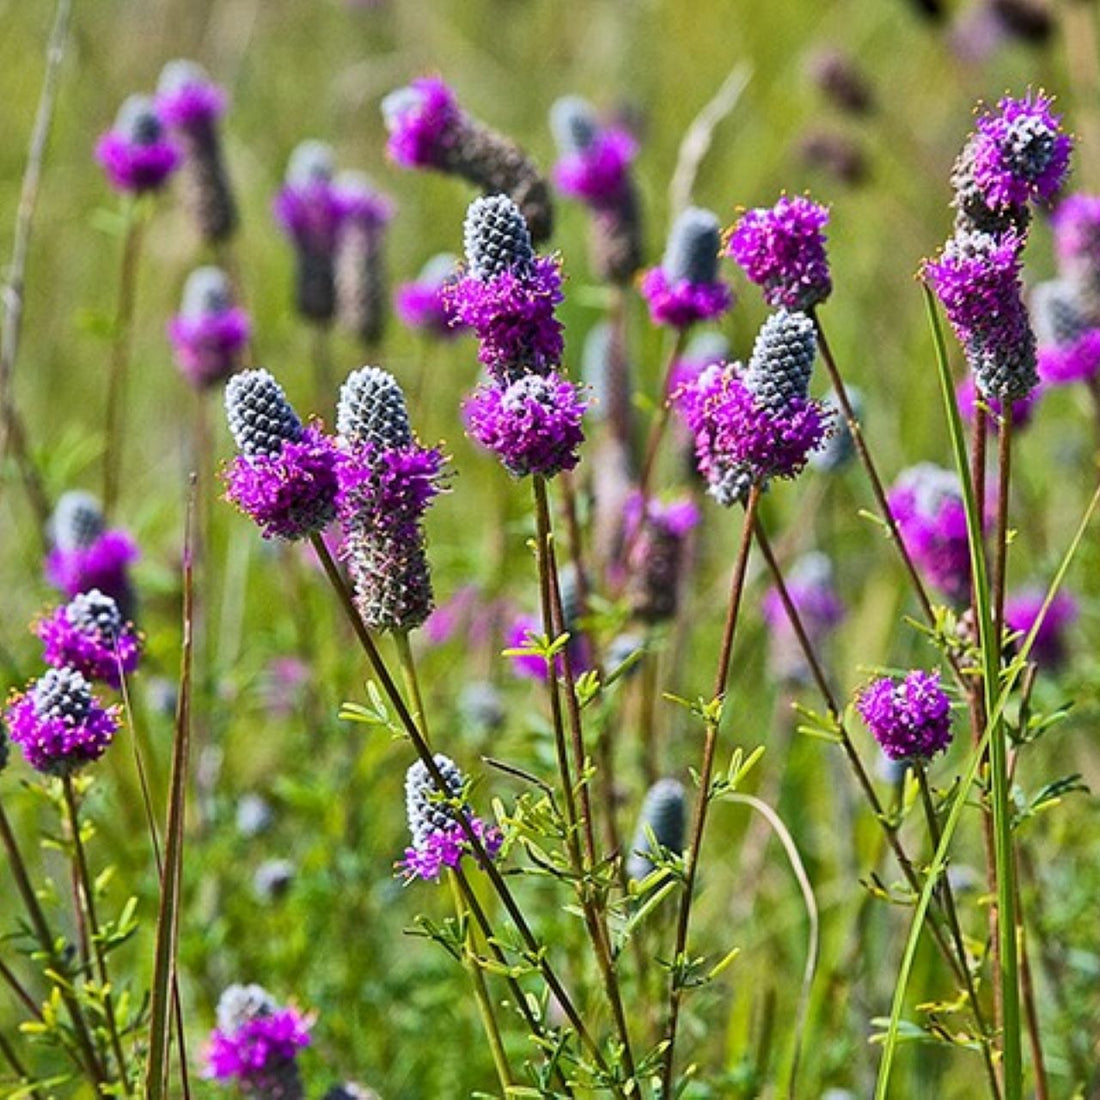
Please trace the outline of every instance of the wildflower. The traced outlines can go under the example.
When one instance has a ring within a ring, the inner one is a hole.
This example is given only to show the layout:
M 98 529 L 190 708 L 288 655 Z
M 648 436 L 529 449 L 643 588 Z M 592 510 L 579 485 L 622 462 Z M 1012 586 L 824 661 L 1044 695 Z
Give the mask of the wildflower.
M 137 194 L 158 190 L 179 164 L 179 153 L 165 135 L 163 125 L 152 100 L 144 95 L 131 95 L 121 106 L 112 129 L 101 136 L 96 146 L 96 157 L 114 188 L 119 191 Z
M 1037 364 L 1040 379 L 1053 387 L 1093 379 L 1100 370 L 1100 325 L 1095 325 L 1081 286 L 1066 279 L 1046 281 L 1035 286 L 1031 295 L 1031 311 L 1038 343 Z
M 93 681 L 101 681 L 115 688 L 120 687 L 121 673 L 130 674 L 136 669 L 141 654 L 141 643 L 131 624 L 125 621 L 114 599 L 94 588 L 74 597 L 69 603 L 58 608 L 49 616 L 39 620 L 34 628 L 44 646 L 44 661 L 52 666 L 74 668 Z
M 968 601 L 970 590 L 970 559 L 965 506 L 957 475 L 930 463 L 921 463 L 902 472 L 888 494 L 888 503 L 909 553 L 935 586 L 954 604 L 963 605 Z
M 131 536 L 120 528 L 107 529 L 98 501 L 90 494 L 80 491 L 68 491 L 58 501 L 49 525 L 53 546 L 46 559 L 45 568 L 48 581 L 70 598 L 95 588 L 112 597 L 125 618 L 132 614 L 134 595 L 128 568 L 138 556 L 138 548 Z
M 237 228 L 238 218 L 236 205 L 224 165 L 218 122 L 227 106 L 225 94 L 198 64 L 187 60 L 174 60 L 165 65 L 158 80 L 156 103 L 160 116 L 172 131 L 183 152 L 184 203 L 206 243 L 217 243 L 229 239 Z
M 770 306 L 802 311 L 809 310 L 827 299 L 831 293 L 832 285 L 822 229 L 830 219 L 828 209 L 806 197 L 782 195 L 774 207 L 749 210 L 741 217 L 729 236 L 726 251 L 743 269 L 750 280 L 762 288 L 765 300 Z
M 301 143 L 294 149 L 288 162 L 284 185 L 275 200 L 273 208 L 276 219 L 294 245 L 296 260 L 296 305 L 302 316 L 314 322 L 326 323 L 332 319 L 335 308 L 334 256 L 341 215 L 341 203 L 333 185 L 334 157 L 331 147 L 319 141 L 310 140 Z
M 655 623 L 675 618 L 678 606 L 687 536 L 699 523 L 701 515 L 693 500 L 686 496 L 666 503 L 650 499 L 643 512 L 643 503 L 637 493 L 627 502 L 624 521 L 624 542 L 632 548 L 627 566 L 630 578 L 627 591 L 632 614 L 644 622 Z M 635 538 L 639 523 L 642 528 Z
M 579 461 L 578 449 L 585 437 L 580 423 L 587 405 L 575 385 L 554 373 L 545 376 L 532 374 L 521 377 L 504 388 L 492 385 L 480 387 L 465 403 L 464 412 L 467 431 L 474 440 L 495 453 L 507 470 L 515 477 L 537 474 L 549 478 L 564 470 L 573 469 Z
M 270 373 L 263 369 L 246 371 L 232 377 L 227 385 L 225 401 L 230 430 L 240 451 L 226 473 L 226 497 L 259 524 L 263 536 L 294 540 L 320 532 L 335 516 L 338 489 L 336 447 L 317 427 L 303 425 L 286 398 L 282 389 Z
M 250 336 L 250 323 L 246 313 L 234 305 L 228 277 L 219 268 L 207 266 L 194 270 L 185 284 L 180 313 L 169 322 L 168 333 L 174 347 L 177 363 L 185 378 L 198 389 L 209 388 L 227 379 L 240 366 L 240 355 Z
M 472 329 L 480 340 L 479 357 L 496 383 L 504 384 L 527 372 L 546 374 L 559 364 L 563 349 L 562 326 L 555 316 L 555 307 L 562 301 L 560 261 L 555 257 L 536 256 L 527 226 L 518 207 L 506 197 L 498 195 L 475 200 L 468 209 L 463 226 L 467 269 L 464 276 L 445 285 L 442 291 L 444 307 L 454 320 Z
M 940 674 L 913 670 L 900 683 L 888 677 L 875 680 L 863 690 L 857 702 L 861 716 L 885 754 L 893 760 L 930 759 L 949 745 L 952 737 L 950 701 L 940 685 Z
M 785 577 L 785 587 L 809 642 L 816 651 L 843 619 L 845 610 L 834 588 L 832 564 L 827 556 L 819 552 L 811 552 L 799 557 Z M 803 649 L 778 589 L 773 587 L 765 593 L 761 606 L 762 616 L 768 628 L 768 646 L 769 662 L 778 679 L 794 683 L 804 682 L 810 677 L 810 672 Z
M 641 247 L 638 197 L 629 170 L 637 151 L 637 143 L 626 129 L 601 126 L 590 104 L 575 95 L 556 100 L 550 111 L 551 126 L 561 156 L 553 171 L 554 182 L 562 192 L 585 203 L 591 210 L 593 217 L 590 249 L 595 270 L 600 279 L 615 282 L 626 282 L 641 265 Z
M 297 1062 L 298 1051 L 309 1045 L 311 1021 L 292 1006 L 280 1007 L 265 989 L 257 985 L 230 985 L 220 996 L 217 1011 L 217 1026 L 212 1033 L 206 1051 L 206 1076 L 222 1082 L 236 1082 L 243 1094 L 287 1100 L 305 1100 Z
M 404 860 L 397 864 L 408 878 L 437 879 L 444 867 L 457 867 L 463 855 L 469 851 L 469 840 L 456 815 L 463 815 L 491 858 L 495 858 L 500 849 L 502 838 L 499 830 L 473 815 L 463 800 L 466 778 L 454 762 L 444 754 L 435 754 L 434 761 L 446 785 L 446 792 L 440 791 L 424 762 L 418 760 L 407 770 L 405 783 L 406 811 L 412 846 L 406 849 Z M 461 806 L 451 805 L 461 801 Z
M 1053 213 L 1051 222 L 1054 233 L 1054 244 L 1060 272 L 1087 304 L 1090 318 L 1095 322 L 1100 314 L 1100 195 L 1078 193 L 1069 196 L 1058 204 Z
M 1037 382 L 1035 340 L 1023 302 L 1019 273 L 1022 239 L 1012 229 L 998 236 L 977 231 L 958 231 L 946 244 L 938 260 L 924 262 L 922 274 L 940 300 L 975 375 L 977 386 L 984 397 L 1016 401 L 1026 396 Z
M 1030 652 L 1030 658 L 1045 668 L 1056 669 L 1065 663 L 1069 655 L 1065 634 L 1078 615 L 1077 601 L 1067 592 L 1059 590 L 1054 597 L 1038 630 Z M 1038 618 L 1046 597 L 1046 590 L 1032 586 L 1010 594 L 1005 603 L 1005 623 L 1010 631 L 1025 636 L 1030 632 Z
M 334 262 L 337 314 L 341 323 L 369 346 L 380 340 L 384 330 L 388 295 L 384 251 L 384 230 L 393 215 L 393 202 L 374 187 L 364 174 L 345 171 L 337 176 L 333 185 L 340 211 L 340 218 Z
M 679 215 L 670 232 L 661 265 L 648 270 L 642 278 L 639 288 L 648 305 L 652 323 L 684 329 L 697 322 L 712 320 L 728 310 L 733 303 L 733 296 L 729 286 L 718 279 L 718 256 L 720 245 L 720 229 L 717 217 L 709 211 L 691 207 Z
M 626 869 L 628 878 L 638 881 L 643 880 L 655 870 L 654 859 L 658 853 L 653 847 L 654 840 L 658 848 L 679 856 L 683 851 L 685 835 L 685 791 L 682 782 L 671 778 L 663 778 L 654 783 L 645 794 Z
M 489 194 L 507 194 L 520 209 L 535 242 L 542 242 L 551 236 L 553 215 L 547 183 L 524 152 L 513 142 L 472 118 L 459 106 L 452 90 L 440 78 L 428 77 L 415 80 L 409 85 L 387 95 L 382 102 L 382 114 L 389 134 L 388 153 L 400 166 L 411 168 L 427 168 L 460 176 Z
M 395 306 L 398 317 L 406 326 L 423 331 L 427 334 L 440 339 L 448 339 L 460 334 L 466 327 L 464 323 L 456 323 L 446 305 L 444 291 L 447 284 L 458 277 L 456 257 L 449 253 L 441 253 L 432 257 L 423 267 L 414 281 L 402 284 L 396 289 Z
M 50 668 L 38 679 L 30 683 L 24 692 L 14 692 L 9 698 L 4 716 L 11 740 L 20 746 L 28 763 L 38 771 L 55 776 L 67 777 L 84 765 L 100 758 L 109 746 L 118 728 L 119 721 L 118 708 L 113 706 L 104 708 L 92 692 L 90 685 L 82 673 L 72 668 Z

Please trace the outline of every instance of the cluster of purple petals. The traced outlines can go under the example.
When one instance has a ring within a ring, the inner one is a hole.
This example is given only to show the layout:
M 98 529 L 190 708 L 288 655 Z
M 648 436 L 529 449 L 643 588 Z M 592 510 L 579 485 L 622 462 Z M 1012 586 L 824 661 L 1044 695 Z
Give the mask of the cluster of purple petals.
M 335 499 L 339 490 L 337 449 L 333 441 L 316 427 L 307 426 L 298 441 L 285 441 L 277 454 L 237 455 L 226 472 L 226 496 L 257 523 L 264 538 L 300 539 L 320 530 L 332 517 Z
M 785 578 L 785 586 L 802 628 L 812 646 L 819 647 L 844 618 L 845 610 L 833 586 L 831 562 L 824 554 L 812 552 L 800 557 Z M 765 593 L 761 606 L 762 616 L 768 628 L 769 661 L 775 674 L 786 680 L 801 681 L 808 676 L 809 670 L 799 637 L 778 589 L 773 586 Z
M 560 472 L 573 469 L 579 461 L 578 449 L 584 438 L 581 422 L 587 405 L 576 386 L 555 373 L 546 375 L 526 374 L 505 387 L 494 384 L 480 386 L 464 403 L 465 424 L 471 438 L 494 453 L 510 473 L 517 477 L 535 474 L 550 478 Z
M 1078 616 L 1078 602 L 1067 592 L 1058 590 L 1038 629 L 1029 656 L 1044 668 L 1053 669 L 1063 664 L 1068 655 L 1065 633 Z M 1028 587 L 1010 595 L 1005 601 L 1005 622 L 1010 631 L 1026 636 L 1037 621 L 1047 594 L 1042 588 Z
M 212 1032 L 206 1054 L 206 1076 L 222 1081 L 246 1082 L 271 1072 L 273 1068 L 293 1062 L 299 1051 L 310 1044 L 310 1021 L 293 1007 L 286 1007 L 242 1021 L 240 1026 L 230 1033 L 217 1028 Z
M 340 196 L 330 180 L 319 178 L 313 178 L 301 184 L 286 184 L 278 193 L 273 203 L 273 214 L 284 231 L 299 247 L 321 254 L 331 253 L 334 249 L 343 211 Z
M 387 150 L 396 163 L 407 168 L 440 168 L 445 165 L 448 153 L 463 119 L 463 114 L 451 89 L 438 77 L 427 77 L 413 80 L 410 85 L 388 96 L 383 103 L 383 113 L 389 133 Z
M 448 339 L 458 335 L 467 326 L 460 324 L 452 325 L 450 313 L 445 303 L 443 291 L 444 283 L 430 283 L 426 281 L 414 281 L 399 285 L 395 294 L 394 304 L 397 315 L 404 325 L 410 328 L 423 330 L 438 338 Z
M 967 423 L 971 424 L 975 421 L 979 396 L 974 376 L 968 373 L 957 385 L 956 394 L 960 414 Z M 1040 383 L 1024 397 L 1012 402 L 1013 422 L 1014 428 L 1024 428 L 1030 423 L 1043 392 L 1043 387 Z M 1003 406 L 1001 401 L 995 396 L 981 399 L 993 415 L 986 419 L 987 430 L 993 433 L 997 432 Z M 1040 351 L 1039 366 L 1042 377 L 1042 352 Z
M 364 186 L 343 184 L 338 176 L 332 187 L 337 211 L 338 224 L 342 224 L 346 221 L 358 222 L 369 228 L 380 229 L 392 220 L 395 209 L 393 202 L 387 195 Z
M 886 755 L 892 760 L 929 759 L 948 747 L 952 737 L 951 726 L 950 701 L 940 685 L 940 674 L 913 670 L 899 683 L 888 677 L 875 680 L 861 693 L 857 705 L 863 720 Z
M 112 130 L 103 134 L 97 142 L 95 156 L 105 171 L 112 186 L 119 191 L 141 193 L 159 189 L 180 163 L 180 154 L 172 143 L 163 138 L 148 144 L 139 143 L 120 131 Z
M 629 132 L 620 128 L 601 129 L 587 147 L 567 153 L 560 158 L 553 169 L 553 178 L 556 185 L 562 192 L 597 208 L 613 205 L 621 200 L 629 168 L 637 152 L 637 142 Z
M 194 315 L 178 314 L 171 319 L 168 326 L 168 334 L 173 346 L 178 366 L 189 383 L 200 389 L 207 388 L 225 379 L 236 368 L 237 358 L 250 337 L 250 322 L 246 312 L 236 306 L 225 310 Z
M 827 208 L 801 196 L 791 197 L 783 195 L 773 208 L 759 208 L 746 211 L 728 237 L 727 252 L 742 268 L 750 280 L 762 288 L 765 301 L 772 306 L 805 312 L 827 299 L 833 289 L 825 246 L 826 240 L 822 230 L 830 218 Z
M 224 112 L 226 105 L 226 96 L 223 90 L 212 82 L 196 79 L 187 81 L 167 90 L 159 91 L 156 97 L 157 112 L 167 126 L 183 130 L 205 126 L 218 119 Z
M 715 365 L 704 371 L 694 383 L 675 393 L 676 406 L 694 436 L 698 467 L 711 493 L 724 507 L 734 504 L 752 484 L 760 485 L 772 477 L 787 478 L 796 476 L 805 466 L 810 453 L 819 445 L 829 429 L 829 413 L 816 401 L 793 397 L 780 410 L 762 407 L 732 365 Z
M 1022 99 L 1007 97 L 1000 99 L 996 111 L 987 111 L 978 118 L 970 146 L 973 180 L 991 210 L 1023 205 L 1030 201 L 1049 202 L 1063 185 L 1068 169 L 1073 140 L 1060 129 L 1061 116 L 1052 111 L 1053 100 L 1042 93 L 1029 93 Z
M 344 524 L 353 524 L 358 531 L 384 537 L 409 524 L 417 524 L 434 498 L 443 488 L 442 475 L 445 458 L 439 449 L 416 446 L 381 448 L 369 442 L 352 446 L 342 453 L 337 468 L 339 491 L 336 498 L 338 514 Z
M 1040 345 L 1037 354 L 1038 373 L 1042 381 L 1053 386 L 1066 385 L 1081 381 L 1087 381 L 1100 374 L 1100 328 L 1089 328 L 1069 343 Z
M 461 825 L 456 823 L 444 829 L 436 829 L 430 832 L 419 846 L 409 846 L 405 851 L 404 859 L 398 862 L 397 867 L 404 875 L 408 882 L 416 878 L 431 881 L 437 880 L 444 868 L 454 868 L 458 866 L 463 856 L 470 852 L 469 842 Z M 496 859 L 502 844 L 502 834 L 495 825 L 488 825 L 479 818 L 472 815 L 467 818 L 472 829 L 480 841 L 490 859 Z
M 958 480 L 954 473 L 930 464 L 920 464 L 902 473 L 888 495 L 888 503 L 909 553 L 935 586 L 952 602 L 962 605 L 970 598 L 970 559 L 965 506 Z
M 697 283 L 684 279 L 672 281 L 660 265 L 648 270 L 641 278 L 639 289 L 647 303 L 653 323 L 681 329 L 685 329 L 698 322 L 713 320 L 728 310 L 733 305 L 733 293 L 728 285 L 720 281 Z
M 1072 276 L 1094 279 L 1100 270 L 1100 195 L 1074 194 L 1061 201 L 1055 209 L 1051 221 L 1054 234 L 1054 244 L 1060 267 Z
M 629 543 L 643 518 L 643 503 L 645 522 L 677 538 L 683 538 L 701 522 L 702 514 L 692 496 L 682 496 L 667 501 L 652 499 L 645 502 L 641 493 L 635 491 L 626 501 L 623 511 L 624 540 Z
M 559 258 L 539 256 L 527 270 L 506 270 L 483 281 L 470 273 L 452 282 L 445 283 L 440 292 L 443 308 L 452 324 L 458 324 L 472 329 L 480 342 L 479 359 L 496 381 L 502 382 L 525 372 L 544 374 L 554 369 L 560 362 L 563 350 L 562 324 L 555 316 L 555 307 L 563 301 L 561 268 Z
M 25 692 L 10 695 L 4 717 L 11 741 L 20 746 L 27 761 L 35 770 L 50 775 L 65 776 L 100 758 L 111 743 L 119 725 L 118 707 L 103 707 L 95 697 L 81 674 L 71 670 L 51 670 L 38 680 L 30 683 Z M 53 676 L 66 677 L 71 687 L 64 712 L 55 707 L 47 709 L 44 697 Z
M 129 567 L 139 556 L 138 548 L 131 536 L 121 529 L 110 529 L 100 533 L 88 546 L 54 547 L 47 556 L 45 568 L 48 581 L 70 598 L 95 587 L 109 595 L 122 607 L 127 607 L 133 598 L 129 577 Z
M 141 653 L 141 640 L 129 622 L 116 634 L 96 629 L 75 621 L 71 605 L 65 605 L 39 620 L 33 628 L 44 645 L 44 663 L 56 667 L 69 667 L 77 669 L 88 679 L 105 683 L 114 688 L 119 688 L 122 674 L 130 674 L 137 668 Z

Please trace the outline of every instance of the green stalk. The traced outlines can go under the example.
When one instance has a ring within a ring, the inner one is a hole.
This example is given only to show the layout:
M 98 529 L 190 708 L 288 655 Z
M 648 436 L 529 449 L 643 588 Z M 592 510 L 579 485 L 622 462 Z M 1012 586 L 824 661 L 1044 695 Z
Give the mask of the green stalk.
M 408 631 L 393 631 L 393 638 L 408 697 L 412 703 L 412 718 L 422 734 L 426 744 L 430 744 L 430 738 L 417 669 L 410 645 Z

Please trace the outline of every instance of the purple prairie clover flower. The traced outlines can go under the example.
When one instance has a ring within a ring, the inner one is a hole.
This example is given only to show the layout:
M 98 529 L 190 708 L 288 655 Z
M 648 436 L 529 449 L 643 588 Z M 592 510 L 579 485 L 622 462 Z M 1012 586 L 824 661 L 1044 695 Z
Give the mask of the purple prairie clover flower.
M 137 194 L 158 190 L 178 166 L 180 158 L 179 150 L 166 137 L 163 124 L 152 99 L 142 95 L 132 95 L 122 104 L 112 129 L 101 136 L 96 145 L 96 157 L 105 172 L 112 187 L 119 191 Z
M 835 590 L 832 564 L 827 556 L 819 552 L 810 552 L 799 558 L 784 577 L 787 592 L 809 641 L 815 649 L 823 643 L 844 618 L 844 608 Z M 810 672 L 801 644 L 778 589 L 773 587 L 765 593 L 761 606 L 762 617 L 768 629 L 768 646 L 769 662 L 773 671 L 780 680 L 797 683 L 809 680 Z
M 1066 385 L 1094 378 L 1100 370 L 1100 328 L 1095 323 L 1086 301 L 1087 290 L 1066 278 L 1042 282 L 1032 289 L 1030 309 L 1038 342 L 1038 371 L 1042 381 L 1053 386 Z
M 364 174 L 357 172 L 342 172 L 336 178 L 333 186 L 340 212 L 339 226 L 334 261 L 337 317 L 341 324 L 369 346 L 381 339 L 385 327 L 388 290 L 384 248 L 385 230 L 394 213 L 394 203 L 375 187 Z
M 1069 656 L 1065 635 L 1068 628 L 1076 620 L 1078 613 L 1077 601 L 1067 592 L 1060 590 L 1056 594 L 1037 632 L 1030 654 L 1030 658 L 1045 668 L 1055 669 L 1064 664 Z M 1046 597 L 1045 589 L 1032 586 L 1010 594 L 1005 603 L 1005 623 L 1012 632 L 1025 636 L 1030 632 L 1038 618 Z
M 718 277 L 718 256 L 721 243 L 719 221 L 712 212 L 692 207 L 680 214 L 670 231 L 661 265 L 647 271 L 640 280 L 639 288 L 648 305 L 652 322 L 684 330 L 696 322 L 712 320 L 727 311 L 733 303 L 732 289 Z
M 74 668 L 90 680 L 103 682 L 116 689 L 120 686 L 121 674 L 134 672 L 140 659 L 141 642 L 132 625 L 125 621 L 114 599 L 96 589 L 76 595 L 71 601 L 35 623 L 34 629 L 44 646 L 44 660 L 49 666 Z
M 687 537 L 701 520 L 701 513 L 691 497 L 685 496 L 666 502 L 650 500 L 643 511 L 640 496 L 635 493 L 624 509 L 624 543 L 632 548 L 627 566 L 628 574 L 627 596 L 632 614 L 642 621 L 652 623 L 670 620 L 677 615 Z
M 829 219 L 828 209 L 806 197 L 783 195 L 773 207 L 752 209 L 744 213 L 729 235 L 725 251 L 742 267 L 750 280 L 761 287 L 766 301 L 771 306 L 803 311 L 812 309 L 830 296 L 832 285 L 823 230 Z
M 886 497 L 909 553 L 935 586 L 953 603 L 960 606 L 968 602 L 970 591 L 970 559 L 965 506 L 958 478 L 955 473 L 930 463 L 921 463 L 902 472 Z
M 979 396 L 973 375 L 967 374 L 956 386 L 956 396 L 960 414 L 969 425 L 975 422 Z M 1012 402 L 1013 420 L 1014 428 L 1023 428 L 1029 424 L 1044 388 L 1042 381 L 1024 397 Z M 987 417 L 986 422 L 987 431 L 997 433 L 1003 409 L 1002 403 L 995 397 L 982 399 L 992 415 Z M 1040 353 L 1040 374 L 1042 371 L 1042 361 Z
M 442 303 L 454 322 L 470 327 L 479 339 L 479 359 L 496 382 L 503 384 L 529 372 L 544 374 L 558 367 L 563 351 L 562 326 L 554 314 L 563 297 L 559 258 L 536 256 L 526 223 L 518 207 L 503 194 L 476 199 L 468 208 L 464 223 L 464 243 L 467 265 L 464 276 L 443 286 Z
M 343 208 L 333 184 L 334 155 L 330 146 L 319 141 L 309 140 L 298 144 L 288 162 L 284 185 L 273 203 L 274 216 L 294 246 L 296 263 L 296 303 L 299 314 L 311 321 L 326 324 L 332 319 L 335 309 L 334 255 Z
M 480 601 L 480 592 L 476 584 L 467 584 L 461 586 L 445 601 L 434 609 L 424 626 L 424 635 L 428 644 L 432 646 L 443 645 L 462 630 L 465 635 L 464 624 L 468 624 Z
M 458 104 L 453 92 L 441 79 L 426 76 L 386 96 L 381 105 L 384 122 L 389 132 L 388 153 L 397 163 L 407 168 L 436 170 L 464 178 L 488 195 L 507 194 L 521 211 L 536 243 L 549 239 L 554 219 L 548 187 L 535 165 L 515 143 L 468 115 Z
M 446 792 L 440 791 L 423 761 L 418 760 L 407 770 L 405 782 L 406 813 L 412 844 L 405 852 L 404 859 L 397 864 L 408 882 L 414 879 L 437 880 L 443 869 L 457 867 L 463 856 L 470 851 L 469 841 L 457 815 L 463 815 L 491 859 L 499 853 L 502 842 L 501 832 L 474 815 L 463 799 L 467 780 L 453 760 L 442 754 L 434 754 L 434 761 L 446 784 Z
M 683 854 L 686 828 L 686 793 L 683 784 L 674 778 L 662 778 L 652 785 L 645 794 L 626 866 L 627 878 L 642 881 L 655 870 L 654 859 L 657 855 L 652 846 L 654 839 L 659 848 L 677 855 Z
M 210 388 L 225 380 L 239 368 L 241 354 L 250 336 L 250 322 L 246 313 L 234 305 L 229 281 L 225 273 L 215 267 L 200 267 L 190 274 L 184 288 L 180 312 L 169 322 L 168 333 L 180 371 L 191 385 L 201 390 Z
M 760 404 L 774 412 L 781 412 L 794 400 L 808 399 L 810 381 L 817 350 L 817 340 L 815 326 L 809 316 L 800 312 L 790 312 L 781 308 L 767 318 L 757 335 L 749 362 L 743 374 L 744 383 Z
M 235 1082 L 243 1095 L 262 1097 L 277 1097 L 281 1100 L 304 1100 L 305 1093 L 300 1079 L 297 1058 L 300 1051 L 310 1044 L 311 1020 L 292 1006 L 281 1007 L 260 985 L 230 985 L 223 993 L 218 1003 L 217 1026 L 211 1034 L 205 1053 L 206 1067 L 203 1075 L 223 1083 Z
M 119 726 L 118 707 L 104 707 L 93 694 L 89 683 L 82 673 L 72 668 L 50 668 L 38 679 L 30 683 L 24 692 L 15 692 L 9 698 L 4 717 L 12 741 L 20 746 L 28 763 L 37 771 L 54 776 L 68 776 L 83 766 L 100 758 L 109 746 Z
M 1035 338 L 1022 297 L 1019 254 L 1023 241 L 1012 229 L 998 236 L 982 232 L 959 231 L 948 241 L 937 260 L 925 262 L 921 273 L 938 297 L 962 347 L 983 396 L 1004 401 L 1024 398 L 1037 383 Z
M 438 339 L 450 339 L 465 331 L 466 325 L 453 318 L 445 303 L 444 287 L 459 277 L 457 257 L 449 253 L 439 253 L 427 261 L 414 281 L 399 285 L 395 295 L 394 305 L 398 317 L 403 324 Z
M 941 687 L 939 673 L 915 670 L 908 673 L 900 683 L 888 677 L 875 680 L 862 691 L 856 704 L 865 723 L 886 755 L 893 760 L 928 760 L 948 747 L 952 739 L 950 701 Z
M 241 452 L 225 472 L 226 497 L 259 524 L 263 537 L 297 540 L 322 531 L 335 516 L 338 488 L 337 468 L 338 458 L 335 444 L 315 426 L 304 426 L 286 399 L 283 390 L 268 371 L 249 370 L 233 376 L 226 387 L 225 402 L 230 430 Z
M 118 528 L 106 529 L 99 503 L 91 494 L 78 490 L 64 493 L 58 501 L 50 522 L 51 549 L 46 558 L 45 569 L 47 581 L 70 598 L 95 588 L 112 597 L 126 618 L 132 614 L 135 599 L 128 569 L 139 556 L 137 544 L 127 532 Z
M 218 123 L 226 107 L 226 95 L 195 62 L 175 59 L 164 66 L 159 77 L 156 100 L 158 112 L 183 150 L 183 201 L 205 242 L 218 243 L 231 237 L 238 224 L 237 208 L 224 164 Z
M 1060 273 L 1089 304 L 1094 320 L 1100 313 L 1100 195 L 1078 193 L 1069 196 L 1056 206 L 1051 221 L 1054 234 L 1054 244 Z
M 536 474 L 549 478 L 565 470 L 572 470 L 579 461 L 578 449 L 585 437 L 580 424 L 587 405 L 575 385 L 557 374 L 541 375 L 531 374 L 519 378 L 505 388 L 490 384 L 477 389 L 464 403 L 464 414 L 468 435 L 478 443 L 494 453 L 514 477 Z

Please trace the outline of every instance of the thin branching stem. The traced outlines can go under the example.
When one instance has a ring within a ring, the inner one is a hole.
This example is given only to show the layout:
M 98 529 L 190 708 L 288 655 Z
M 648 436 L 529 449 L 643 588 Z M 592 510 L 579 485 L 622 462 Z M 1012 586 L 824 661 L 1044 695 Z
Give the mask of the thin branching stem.
M 0 1052 L 15 1074 L 21 1085 L 28 1085 L 31 1079 L 26 1069 L 6 1037 L 0 1031 Z M 30 1084 L 24 1095 L 39 1100 L 44 1100 L 44 1094 L 36 1085 Z
M 728 702 L 725 696 L 734 639 L 751 549 L 753 529 L 761 492 L 759 486 L 753 484 L 747 498 L 739 547 L 731 577 L 729 601 L 713 695 L 714 700 L 723 703 L 716 719 L 706 722 L 703 758 L 699 776 L 699 791 L 695 806 L 690 841 L 684 864 L 684 882 L 678 914 L 674 949 L 670 966 L 669 1011 L 665 1034 L 666 1047 L 662 1067 L 662 1097 L 674 1097 L 673 1084 L 675 1047 L 684 989 L 681 973 L 687 962 L 687 943 L 698 865 L 711 794 L 711 786 L 720 720 Z

